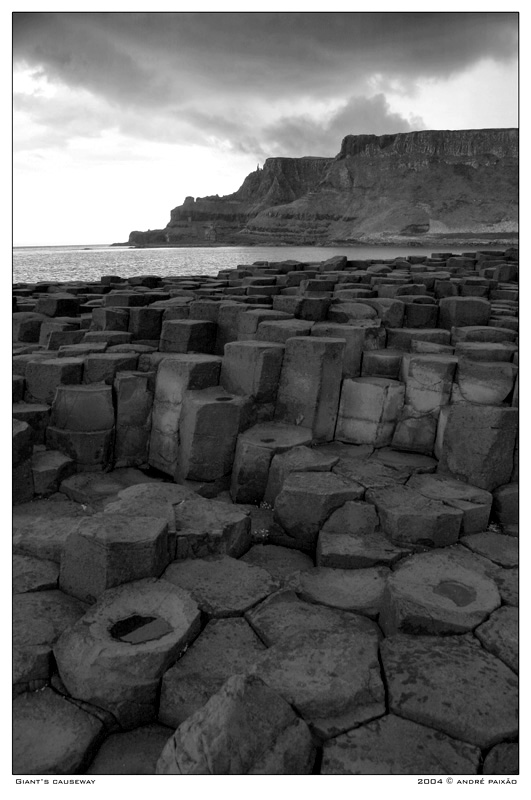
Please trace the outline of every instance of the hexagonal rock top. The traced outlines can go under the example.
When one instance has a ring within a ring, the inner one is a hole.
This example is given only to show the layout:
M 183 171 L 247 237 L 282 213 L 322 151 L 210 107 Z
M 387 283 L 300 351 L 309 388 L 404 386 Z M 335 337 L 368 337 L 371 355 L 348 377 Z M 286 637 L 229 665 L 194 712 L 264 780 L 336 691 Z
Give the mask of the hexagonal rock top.
M 190 592 L 195 601 L 203 612 L 214 618 L 239 616 L 279 588 L 278 583 L 273 580 L 268 572 L 258 567 L 253 566 L 227 556 L 211 556 L 204 559 L 198 559 L 171 563 L 162 576 L 165 580 Z
M 279 522 L 293 546 L 304 551 L 313 551 L 319 530 L 331 512 L 343 505 L 347 501 L 361 499 L 364 490 L 358 485 L 347 481 L 332 473 L 326 472 L 292 472 L 287 478 L 275 502 L 275 519 Z
M 21 684 L 36 680 L 45 680 L 49 677 L 53 644 L 66 628 L 74 624 L 86 611 L 87 605 L 57 590 L 50 590 L 15 595 L 13 601 L 13 684 Z
M 166 485 L 157 480 L 146 476 L 139 470 L 132 468 L 120 468 L 108 473 L 95 473 L 87 472 L 74 474 L 61 482 L 60 491 L 73 501 L 90 505 L 96 510 L 101 510 L 105 504 L 116 499 L 119 492 L 131 486 L 142 484 Z
M 459 741 L 424 726 L 390 714 L 325 742 L 321 775 L 353 775 L 382 774 L 390 775 L 457 774 L 477 774 L 481 755 L 480 749 L 464 742 Z
M 100 720 L 59 695 L 48 687 L 39 692 L 26 693 L 16 698 L 13 704 L 13 775 L 65 775 L 78 773 L 88 762 L 102 733 L 103 725 Z
M 483 749 L 501 741 L 514 738 L 518 730 L 518 682 L 513 672 L 499 660 L 463 637 L 418 637 L 399 634 L 382 641 L 381 656 L 388 689 L 390 711 L 398 715 L 442 732 L 456 739 L 471 743 Z
M 368 458 L 358 459 L 345 457 L 340 459 L 337 465 L 332 469 L 333 473 L 338 475 L 345 480 L 357 483 L 366 489 L 379 489 L 405 483 L 410 476 L 410 471 L 406 469 L 401 469 L 392 467 L 385 464 L 376 459 Z
M 175 532 L 175 507 L 188 499 L 193 499 L 197 496 L 192 490 L 180 485 L 168 483 L 147 483 L 130 486 L 118 492 L 117 496 L 113 501 L 106 504 L 104 514 L 120 514 L 131 517 L 157 517 L 167 520 L 170 532 Z
M 313 566 L 313 561 L 309 556 L 297 550 L 276 545 L 260 544 L 256 544 L 240 559 L 242 561 L 251 565 L 260 567 L 270 573 L 273 579 L 282 582 L 290 575 L 297 571 L 309 569 Z
M 176 545 L 175 559 L 184 559 L 203 558 L 215 554 L 226 555 L 237 559 L 248 550 L 252 543 L 250 515 L 248 511 L 221 501 L 208 500 L 195 494 L 175 507 Z
M 353 570 L 317 567 L 300 573 L 292 579 L 291 586 L 303 600 L 376 618 L 379 614 L 387 578 L 391 574 L 390 570 L 384 567 L 379 567 Z
M 370 632 L 362 632 L 354 628 L 336 633 L 313 630 L 309 636 L 305 631 L 282 640 L 269 649 L 252 670 L 266 683 L 286 699 L 321 738 L 328 738 L 351 728 L 360 723 L 385 713 L 385 693 L 380 674 L 377 637 Z
M 168 533 L 168 524 L 164 518 L 150 517 L 132 517 L 121 514 L 99 513 L 79 524 L 78 529 L 71 534 L 65 544 L 60 567 L 60 587 L 66 592 L 86 602 L 93 602 L 108 588 L 149 577 L 159 577 L 170 561 Z
M 483 531 L 488 525 L 493 498 L 489 492 L 471 485 L 456 480 L 444 475 L 432 474 L 428 475 L 413 475 L 408 482 L 407 487 L 411 488 L 428 498 L 441 501 L 463 512 L 462 534 L 469 534 Z
M 200 631 L 200 612 L 189 593 L 163 580 L 146 579 L 107 590 L 82 618 L 61 636 L 54 649 L 60 676 L 69 694 L 110 711 L 124 728 L 131 728 L 153 720 L 156 715 L 158 689 L 162 675 L 178 658 Z
M 495 611 L 488 620 L 476 628 L 475 634 L 482 644 L 484 648 L 501 660 L 514 671 L 518 673 L 518 609 L 508 606 L 503 606 Z
M 127 732 L 117 732 L 110 735 L 100 748 L 86 775 L 151 775 L 155 773 L 156 764 L 165 745 L 173 731 L 165 726 L 153 723 Z
M 518 553 L 519 545 L 518 540 L 513 537 L 489 531 L 484 532 L 462 537 L 461 542 L 474 552 L 489 559 L 503 567 L 516 567 L 518 564 Z
M 297 716 L 287 702 L 255 676 L 238 675 L 229 679 L 218 693 L 179 727 L 164 749 L 157 764 L 157 774 L 207 774 L 211 775 L 274 774 L 288 775 L 311 774 L 316 752 L 307 725 Z
M 438 501 L 427 498 L 418 492 L 405 486 L 390 486 L 382 489 L 368 490 L 366 500 L 375 504 L 383 532 L 395 542 L 422 544 L 429 546 L 441 547 L 457 542 L 464 512 Z
M 265 648 L 248 623 L 241 618 L 211 620 L 193 644 L 174 666 L 167 671 L 163 677 L 159 709 L 159 721 L 175 729 L 191 715 L 200 709 L 212 695 L 219 691 L 226 680 L 236 674 L 247 672 L 261 656 Z
M 379 623 L 386 636 L 399 632 L 418 634 L 455 634 L 470 631 L 486 619 L 490 613 L 500 605 L 501 601 L 497 587 L 493 580 L 474 571 L 461 567 L 443 551 L 414 555 L 402 562 L 388 580 L 385 589 Z
M 56 589 L 59 576 L 59 567 L 54 561 L 44 560 L 24 555 L 13 555 L 13 594 L 40 591 L 50 589 Z
M 351 632 L 370 634 L 377 641 L 381 636 L 378 626 L 370 620 L 362 616 L 337 609 L 306 602 L 297 597 L 296 592 L 289 590 L 282 590 L 268 598 L 244 615 L 260 638 L 268 647 L 283 640 L 288 640 L 299 633 L 304 633 L 311 640 L 316 632 L 338 633 Z

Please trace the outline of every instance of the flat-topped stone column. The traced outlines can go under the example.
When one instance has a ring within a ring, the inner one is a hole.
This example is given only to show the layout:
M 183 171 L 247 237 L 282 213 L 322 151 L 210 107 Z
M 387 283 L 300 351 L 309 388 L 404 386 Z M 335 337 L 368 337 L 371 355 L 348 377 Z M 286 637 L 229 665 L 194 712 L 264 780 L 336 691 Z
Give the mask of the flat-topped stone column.
M 156 719 L 159 689 L 162 675 L 167 665 L 175 662 L 200 631 L 200 613 L 189 593 L 165 581 L 151 578 L 126 584 L 106 591 L 92 608 L 74 625 L 64 632 L 54 647 L 54 653 L 61 679 L 71 696 L 110 711 L 124 729 L 134 728 Z
M 270 423 L 264 423 L 252 427 L 239 435 L 234 458 L 230 492 L 234 503 L 259 503 L 263 500 L 267 485 L 271 461 L 276 453 L 282 453 L 300 445 L 307 445 L 311 443 L 312 437 L 311 431 L 303 427 Z
M 375 377 L 364 377 L 343 381 L 335 439 L 352 444 L 369 444 L 380 447 L 390 444 L 401 408 L 404 401 L 404 385 L 400 382 L 392 379 Z
M 513 407 L 503 407 L 465 403 L 460 403 L 442 408 L 439 419 L 435 451 L 435 456 L 439 459 L 438 472 L 445 473 L 478 487 L 490 491 L 510 481 L 513 468 L 513 452 L 515 448 L 518 420 L 518 409 Z
M 183 480 L 213 481 L 231 473 L 234 451 L 242 420 L 242 414 L 247 403 L 246 398 L 230 394 L 220 387 L 215 386 L 198 391 L 188 391 L 183 398 L 182 409 L 179 425 L 179 445 L 177 473 Z
M 174 475 L 178 464 L 178 452 L 179 446 L 178 433 L 184 395 L 187 390 L 198 390 L 217 385 L 221 363 L 221 358 L 202 354 L 175 354 L 163 359 L 158 366 L 156 380 L 148 461 L 150 465 L 172 476 Z
M 331 441 L 334 437 L 341 385 L 343 356 L 345 348 L 345 340 L 325 337 L 302 336 L 287 340 L 280 380 L 275 413 L 275 421 L 310 428 L 314 441 Z

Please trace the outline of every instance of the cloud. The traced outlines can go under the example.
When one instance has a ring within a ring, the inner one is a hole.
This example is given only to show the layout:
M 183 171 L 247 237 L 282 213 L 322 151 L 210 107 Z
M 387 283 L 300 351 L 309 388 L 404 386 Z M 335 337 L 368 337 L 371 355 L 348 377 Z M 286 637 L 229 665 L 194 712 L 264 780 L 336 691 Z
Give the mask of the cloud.
M 387 79 L 410 81 L 418 76 L 439 77 L 461 71 L 482 58 L 508 59 L 517 57 L 517 13 L 215 13 L 14 13 L 14 62 L 42 67 L 57 80 L 100 94 L 120 106 L 161 107 L 189 102 L 200 93 L 214 102 L 221 92 L 225 98 L 246 96 L 257 92 L 270 99 L 299 92 L 307 96 L 343 96 L 347 85 L 351 94 L 377 72 Z
M 110 130 L 130 138 L 152 142 L 194 144 L 262 159 L 271 155 L 335 155 L 346 133 L 385 133 L 406 131 L 426 127 L 428 105 L 413 104 L 421 86 L 432 80 L 441 84 L 489 58 L 493 64 L 515 60 L 517 48 L 517 14 L 478 13 L 114 13 L 14 13 L 13 45 L 15 66 L 44 80 L 55 89 L 53 96 L 25 90 L 15 96 L 15 107 L 23 112 L 29 132 L 14 139 L 17 147 L 64 147 L 75 137 L 96 137 Z
M 407 119 L 399 114 L 393 113 L 383 93 L 370 98 L 362 97 L 352 97 L 338 110 L 327 119 L 319 121 L 307 115 L 300 115 L 282 118 L 264 130 L 264 134 L 275 155 L 301 155 L 303 150 L 305 155 L 335 155 L 339 150 L 342 138 L 349 134 L 373 133 L 377 135 L 423 129 L 426 125 L 421 118 Z

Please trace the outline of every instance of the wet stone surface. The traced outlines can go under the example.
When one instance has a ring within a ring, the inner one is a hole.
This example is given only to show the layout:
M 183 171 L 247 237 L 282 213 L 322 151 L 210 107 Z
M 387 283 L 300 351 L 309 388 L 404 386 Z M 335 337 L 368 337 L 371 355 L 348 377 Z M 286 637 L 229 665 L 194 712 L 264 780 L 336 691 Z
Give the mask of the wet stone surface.
M 134 615 L 114 624 L 109 630 L 112 638 L 124 642 L 128 642 L 132 644 L 136 644 L 160 638 L 168 633 L 172 630 L 171 626 L 164 620 L 157 617 Z

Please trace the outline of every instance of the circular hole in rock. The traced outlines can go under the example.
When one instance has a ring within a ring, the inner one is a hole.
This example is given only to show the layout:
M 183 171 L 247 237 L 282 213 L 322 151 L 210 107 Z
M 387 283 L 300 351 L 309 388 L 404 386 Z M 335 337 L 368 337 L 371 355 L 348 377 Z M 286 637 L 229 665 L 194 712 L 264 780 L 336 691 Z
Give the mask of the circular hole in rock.
M 456 581 L 448 580 L 446 581 L 442 581 L 433 589 L 434 593 L 450 600 L 457 606 L 462 607 L 469 605 L 475 600 L 477 595 L 475 590 L 472 588 Z
M 228 397 L 218 397 L 217 396 L 216 401 L 223 402 L 227 402 L 232 400 L 232 398 Z
M 138 613 L 114 623 L 109 630 L 113 639 L 127 643 L 136 644 L 160 638 L 173 630 L 172 628 L 164 619 L 151 616 L 141 616 Z
M 266 438 L 259 440 L 264 443 L 271 443 L 275 441 L 274 438 Z

